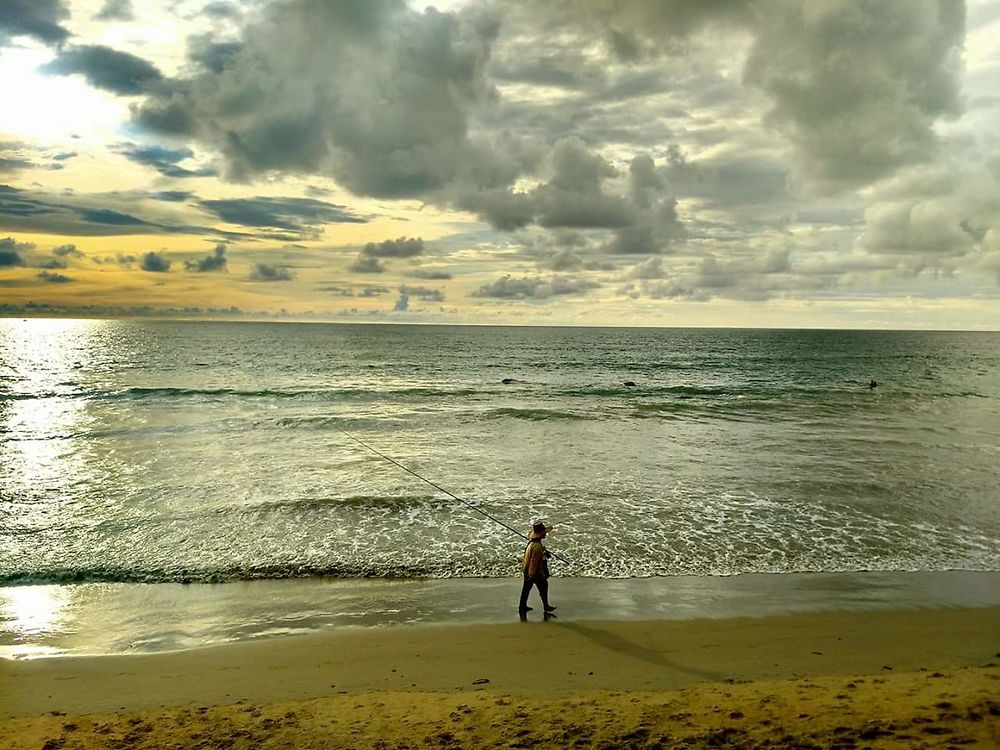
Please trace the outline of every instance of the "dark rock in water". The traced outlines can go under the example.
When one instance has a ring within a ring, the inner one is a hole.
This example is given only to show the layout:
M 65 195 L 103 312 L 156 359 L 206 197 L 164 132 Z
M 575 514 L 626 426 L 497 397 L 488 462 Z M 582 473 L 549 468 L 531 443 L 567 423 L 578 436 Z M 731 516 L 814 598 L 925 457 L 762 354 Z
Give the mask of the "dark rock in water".
M 626 386 L 632 387 L 636 386 L 636 382 L 629 380 L 623 382 L 623 385 Z

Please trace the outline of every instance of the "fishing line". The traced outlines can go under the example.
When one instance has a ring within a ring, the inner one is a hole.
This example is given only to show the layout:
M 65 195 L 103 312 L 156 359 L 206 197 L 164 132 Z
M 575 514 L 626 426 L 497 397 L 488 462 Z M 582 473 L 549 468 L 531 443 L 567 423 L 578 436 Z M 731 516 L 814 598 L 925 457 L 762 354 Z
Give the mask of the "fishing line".
M 470 508 L 526 540 L 530 541 L 529 537 L 468 501 L 464 499 L 426 478 L 356 437 L 342 428 L 337 427 L 338 430 L 352 440 L 403 470 Z M 571 564 L 569 560 L 553 550 L 548 550 L 553 556 L 567 564 Z

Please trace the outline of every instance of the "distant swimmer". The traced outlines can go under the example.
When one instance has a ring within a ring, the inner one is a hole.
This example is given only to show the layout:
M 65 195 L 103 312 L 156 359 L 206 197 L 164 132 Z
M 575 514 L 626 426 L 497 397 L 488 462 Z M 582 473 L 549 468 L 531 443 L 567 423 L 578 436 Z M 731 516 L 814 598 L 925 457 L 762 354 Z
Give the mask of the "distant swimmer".
M 868 384 L 869 391 L 870 390 L 874 390 L 878 385 L 878 384 L 876 380 L 872 379 Z
M 623 385 L 629 387 L 634 387 L 637 385 L 634 381 L 628 380 L 627 380 L 623 382 Z
M 502 384 L 510 384 L 518 381 L 512 378 L 503 378 L 501 381 Z

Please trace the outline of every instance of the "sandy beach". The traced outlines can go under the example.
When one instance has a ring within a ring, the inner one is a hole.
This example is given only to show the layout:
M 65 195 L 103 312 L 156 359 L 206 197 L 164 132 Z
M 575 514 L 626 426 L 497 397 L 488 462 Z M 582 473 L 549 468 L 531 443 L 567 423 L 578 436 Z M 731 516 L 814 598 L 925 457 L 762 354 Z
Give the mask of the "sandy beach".
M 157 654 L 0 661 L 0 746 L 13 749 L 199 747 L 203 748 L 396 747 L 921 747 L 1000 747 L 1000 607 L 799 614 L 764 618 L 670 621 L 541 621 L 496 625 L 423 625 L 336 631 Z

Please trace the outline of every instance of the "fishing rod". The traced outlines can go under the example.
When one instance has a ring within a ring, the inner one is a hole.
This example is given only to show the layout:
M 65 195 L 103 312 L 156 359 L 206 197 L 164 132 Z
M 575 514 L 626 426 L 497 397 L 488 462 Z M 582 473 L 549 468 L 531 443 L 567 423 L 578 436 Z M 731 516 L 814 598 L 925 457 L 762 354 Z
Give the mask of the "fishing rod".
M 475 505 L 426 478 L 356 437 L 342 428 L 337 427 L 338 430 L 352 440 L 403 470 L 470 508 L 526 540 L 531 542 L 530 538 L 501 520 L 488 513 Z M 571 564 L 569 560 L 553 550 L 547 550 L 556 558 L 566 563 Z

